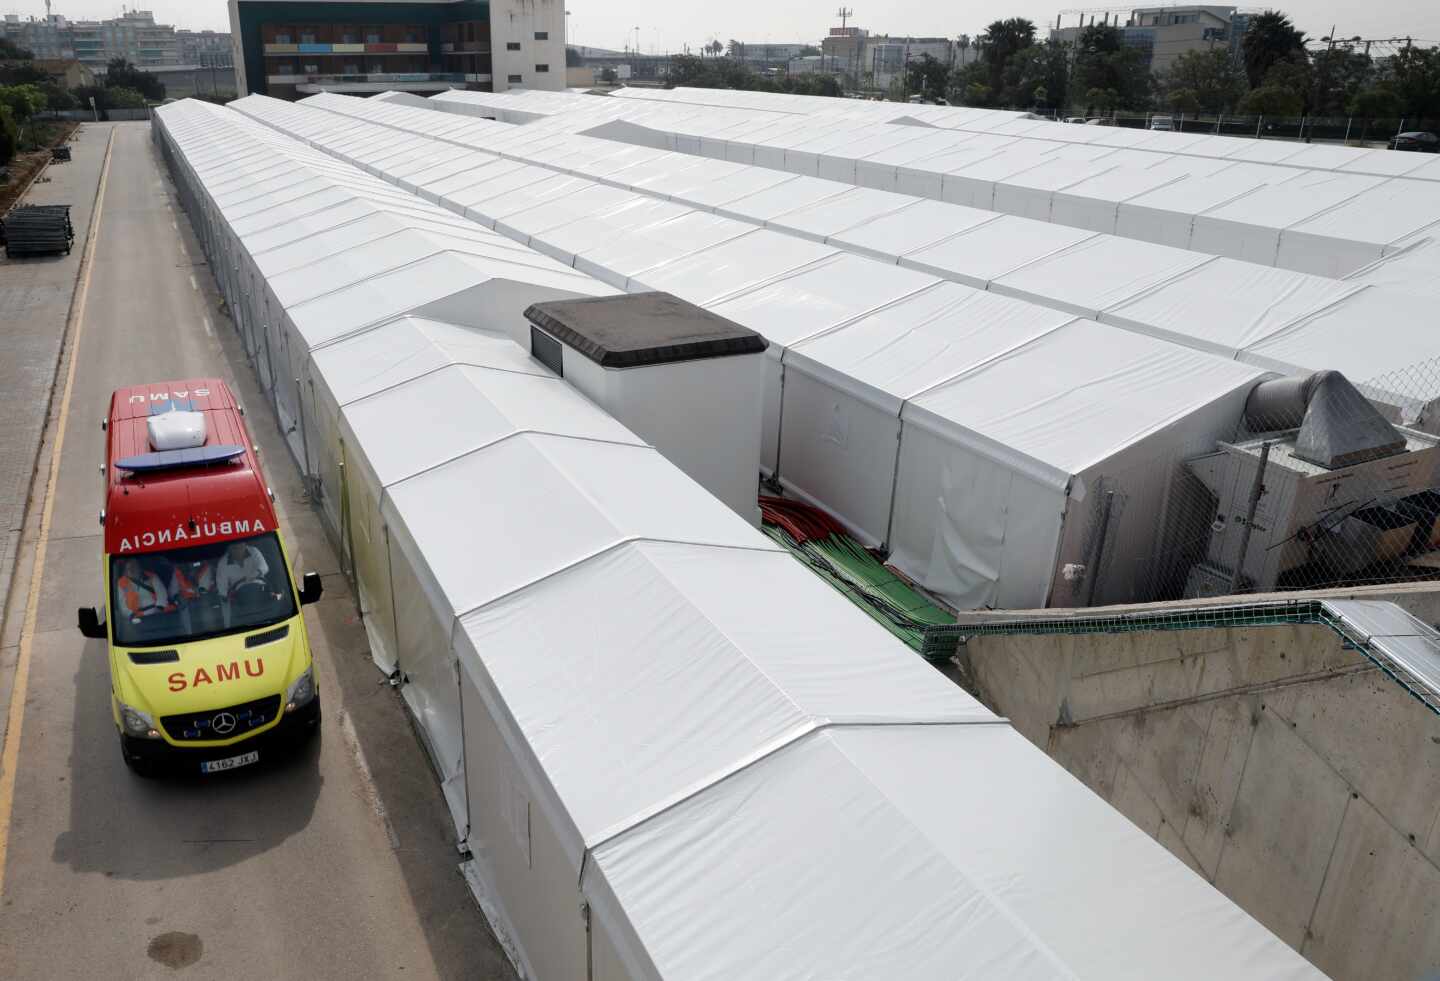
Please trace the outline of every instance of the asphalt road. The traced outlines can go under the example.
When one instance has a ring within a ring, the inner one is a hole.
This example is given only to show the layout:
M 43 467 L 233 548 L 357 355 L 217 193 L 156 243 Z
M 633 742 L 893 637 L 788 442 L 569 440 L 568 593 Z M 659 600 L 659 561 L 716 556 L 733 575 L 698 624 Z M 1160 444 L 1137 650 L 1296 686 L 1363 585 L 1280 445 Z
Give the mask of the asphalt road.
M 513 975 L 457 873 L 453 837 L 434 778 L 396 697 L 372 666 L 350 593 L 233 335 L 146 124 L 116 124 L 89 270 L 82 270 L 69 354 L 64 357 L 0 641 L 0 706 L 9 705 L 9 774 L 0 773 L 0 973 L 4 978 L 377 978 L 508 978 Z M 104 642 L 84 640 L 74 628 L 74 610 L 99 598 L 102 419 L 112 390 L 121 384 L 201 375 L 224 376 L 242 395 L 299 571 L 318 570 L 325 577 L 326 598 L 305 611 L 324 699 L 324 731 L 309 751 L 278 765 L 206 779 L 140 781 L 123 766 L 109 712 Z M 53 447 L 60 432 L 62 449 L 51 485 Z M 0 391 L 0 424 L 11 409 Z M 12 677 L 22 698 L 10 699 Z

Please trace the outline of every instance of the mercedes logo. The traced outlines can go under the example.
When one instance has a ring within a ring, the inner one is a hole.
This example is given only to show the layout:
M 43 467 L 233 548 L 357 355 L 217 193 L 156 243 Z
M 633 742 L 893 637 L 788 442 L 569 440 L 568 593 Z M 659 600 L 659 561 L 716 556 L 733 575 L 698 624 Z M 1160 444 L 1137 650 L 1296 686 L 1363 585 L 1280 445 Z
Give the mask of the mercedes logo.
M 236 718 L 231 714 L 227 712 L 222 712 L 215 715 L 211 721 L 211 727 L 214 732 L 222 736 L 227 735 L 235 730 L 238 723 Z

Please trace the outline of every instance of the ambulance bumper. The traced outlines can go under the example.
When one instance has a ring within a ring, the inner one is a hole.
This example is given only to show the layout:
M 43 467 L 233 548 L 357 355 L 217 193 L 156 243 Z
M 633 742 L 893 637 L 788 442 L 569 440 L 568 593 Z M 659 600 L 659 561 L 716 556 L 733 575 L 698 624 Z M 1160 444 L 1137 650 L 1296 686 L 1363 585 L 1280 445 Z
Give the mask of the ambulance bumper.
M 318 731 L 321 718 L 320 697 L 319 692 L 311 702 L 291 713 L 284 714 L 276 726 L 259 734 L 226 746 L 198 747 L 179 747 L 160 739 L 139 739 L 122 734 L 120 738 L 123 752 L 127 758 L 178 773 L 190 772 L 200 773 L 200 763 L 233 757 L 258 751 L 260 765 L 292 753 L 303 745 Z

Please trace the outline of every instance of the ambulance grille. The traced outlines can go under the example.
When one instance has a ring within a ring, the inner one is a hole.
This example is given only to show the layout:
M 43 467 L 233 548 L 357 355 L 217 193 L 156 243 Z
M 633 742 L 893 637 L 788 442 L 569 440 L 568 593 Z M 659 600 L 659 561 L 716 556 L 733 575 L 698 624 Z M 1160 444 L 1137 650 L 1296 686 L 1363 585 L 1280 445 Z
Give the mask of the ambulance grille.
M 277 694 L 241 704 L 193 713 L 165 716 L 161 720 L 167 734 L 176 741 L 215 741 L 231 739 L 261 727 L 275 719 L 280 712 L 281 696 Z

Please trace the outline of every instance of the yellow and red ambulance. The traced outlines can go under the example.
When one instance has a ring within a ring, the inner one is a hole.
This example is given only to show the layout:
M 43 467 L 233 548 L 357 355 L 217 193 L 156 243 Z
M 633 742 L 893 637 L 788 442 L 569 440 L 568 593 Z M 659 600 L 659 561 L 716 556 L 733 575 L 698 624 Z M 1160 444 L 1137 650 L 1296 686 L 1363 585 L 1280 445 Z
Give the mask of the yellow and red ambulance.
M 273 507 L 239 404 L 218 379 L 193 379 L 126 387 L 114 392 L 104 427 L 107 435 L 102 576 L 105 598 L 100 607 L 79 609 L 78 624 L 84 636 L 108 641 L 112 710 L 126 764 L 143 777 L 181 768 L 208 774 L 245 766 L 317 730 L 320 718 L 319 691 L 300 607 L 320 599 L 320 576 L 308 572 L 297 587 Z

